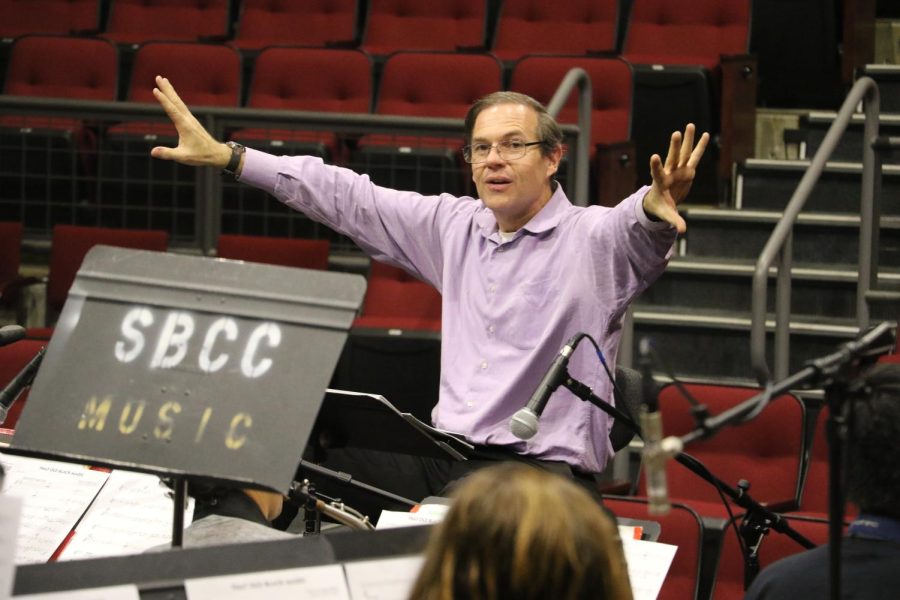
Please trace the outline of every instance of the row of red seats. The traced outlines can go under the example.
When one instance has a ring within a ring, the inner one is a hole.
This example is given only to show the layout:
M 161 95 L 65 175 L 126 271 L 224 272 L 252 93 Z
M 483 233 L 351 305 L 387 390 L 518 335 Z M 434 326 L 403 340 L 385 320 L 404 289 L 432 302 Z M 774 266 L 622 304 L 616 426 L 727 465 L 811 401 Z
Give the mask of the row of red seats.
M 490 54 L 400 52 L 387 57 L 376 89 L 372 60 L 364 51 L 352 50 L 274 47 L 263 50 L 256 59 L 245 105 L 250 108 L 346 113 L 375 113 L 384 115 L 463 118 L 471 102 L 503 87 L 502 65 Z M 590 143 L 597 179 L 610 185 L 596 193 L 598 202 L 610 205 L 635 188 L 635 173 L 599 173 L 611 163 L 596 160 L 597 149 L 630 140 L 634 77 L 630 65 L 620 58 L 557 56 L 527 56 L 514 65 L 509 88 L 548 102 L 566 73 L 575 66 L 586 70 L 593 80 Z M 89 100 L 113 100 L 116 96 L 118 72 L 116 50 L 106 41 L 83 38 L 27 35 L 14 43 L 4 93 L 19 96 L 39 96 Z M 235 50 L 225 45 L 152 42 L 141 46 L 135 54 L 127 97 L 129 101 L 153 103 L 152 90 L 155 74 L 166 74 L 189 106 L 238 106 L 241 102 L 241 59 Z M 346 162 L 345 147 L 334 132 L 305 132 L 251 128 L 232 132 L 229 136 L 255 148 L 272 146 L 281 153 L 315 153 L 334 163 Z M 353 140 L 356 148 L 364 151 L 367 147 L 419 146 L 424 142 L 454 153 L 462 144 L 462 139 L 400 140 L 375 135 Z M 118 124 L 105 130 L 108 136 L 152 136 L 170 140 L 176 135 L 171 125 L 143 123 Z M 0 116 L 0 127 L 37 129 L 51 126 L 47 119 Z M 577 123 L 577 100 L 574 93 L 558 118 L 564 123 Z M 76 122 L 55 120 L 53 126 L 77 131 L 81 130 Z M 88 135 L 78 135 L 74 139 L 90 139 Z
M 750 17 L 750 0 L 694 0 L 688 3 L 669 0 L 570 0 L 556 5 L 538 0 L 506 0 L 498 4 L 484 0 L 434 0 L 427 2 L 404 0 L 241 0 L 237 9 L 232 46 L 242 49 L 257 49 L 272 45 L 356 45 L 377 56 L 404 49 L 454 51 L 460 48 L 482 48 L 508 61 L 533 53 L 620 52 L 633 62 L 717 66 L 720 55 L 747 52 Z M 42 0 L 38 2 L 0 0 L 0 14 L 4 15 L 0 36 L 14 37 L 28 33 L 66 33 L 104 29 L 103 36 L 117 43 L 135 44 L 150 40 L 189 41 L 228 38 L 231 32 L 230 0 L 109 0 L 107 23 L 100 23 L 101 0 Z

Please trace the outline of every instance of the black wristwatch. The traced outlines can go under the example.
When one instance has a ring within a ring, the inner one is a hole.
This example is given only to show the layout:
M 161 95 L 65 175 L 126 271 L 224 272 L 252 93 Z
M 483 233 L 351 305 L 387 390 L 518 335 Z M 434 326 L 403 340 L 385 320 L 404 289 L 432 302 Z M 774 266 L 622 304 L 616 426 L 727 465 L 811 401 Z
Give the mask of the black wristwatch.
M 245 146 L 242 145 L 233 141 L 229 141 L 225 143 L 232 151 L 231 157 L 227 165 L 223 170 L 223 175 L 229 176 L 236 179 L 237 175 L 236 171 L 240 165 L 242 155 L 245 153 Z

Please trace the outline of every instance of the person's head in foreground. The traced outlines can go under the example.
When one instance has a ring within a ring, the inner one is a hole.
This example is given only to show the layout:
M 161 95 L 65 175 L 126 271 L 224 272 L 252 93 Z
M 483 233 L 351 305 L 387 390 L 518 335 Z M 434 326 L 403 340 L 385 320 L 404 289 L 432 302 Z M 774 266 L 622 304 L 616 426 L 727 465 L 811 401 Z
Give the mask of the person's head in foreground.
M 616 522 L 586 492 L 575 484 L 549 472 L 523 465 L 506 463 L 481 470 L 466 478 L 454 494 L 454 502 L 445 519 L 435 530 L 426 549 L 424 565 L 410 595 L 415 600 L 469 599 L 474 600 L 577 599 L 630 600 L 632 595 Z
M 874 366 L 857 381 L 852 398 L 852 427 L 847 445 L 847 489 L 848 499 L 857 503 L 862 512 L 900 520 L 900 470 L 897 466 L 900 461 L 900 364 L 885 363 Z

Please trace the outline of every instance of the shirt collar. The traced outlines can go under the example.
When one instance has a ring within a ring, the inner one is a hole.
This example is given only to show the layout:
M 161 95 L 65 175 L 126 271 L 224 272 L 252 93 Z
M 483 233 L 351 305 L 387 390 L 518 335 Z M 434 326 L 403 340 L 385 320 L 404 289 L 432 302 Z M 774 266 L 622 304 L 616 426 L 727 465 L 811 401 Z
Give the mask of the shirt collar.
M 547 204 L 521 228 L 533 234 L 539 234 L 553 229 L 559 224 L 565 211 L 571 205 L 560 183 L 554 181 L 555 190 Z M 486 207 L 476 215 L 475 220 L 483 236 L 488 238 L 497 232 L 497 222 L 492 212 Z

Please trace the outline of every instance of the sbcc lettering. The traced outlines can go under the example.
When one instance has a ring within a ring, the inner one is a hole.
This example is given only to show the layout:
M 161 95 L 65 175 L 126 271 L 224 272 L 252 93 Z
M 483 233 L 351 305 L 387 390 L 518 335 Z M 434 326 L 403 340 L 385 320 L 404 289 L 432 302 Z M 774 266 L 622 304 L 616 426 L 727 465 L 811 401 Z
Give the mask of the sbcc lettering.
M 188 352 L 188 343 L 194 334 L 196 326 L 194 318 L 185 311 L 171 311 L 161 326 L 160 332 L 148 366 L 154 369 L 167 369 L 176 367 L 182 363 Z M 197 364 L 200 370 L 207 373 L 214 373 L 222 370 L 232 358 L 229 349 L 233 349 L 240 336 L 238 323 L 230 317 L 219 317 L 207 328 L 197 360 Z M 281 341 L 281 330 L 276 323 L 266 322 L 258 325 L 251 331 L 240 355 L 240 371 L 247 378 L 259 378 L 269 371 L 273 364 L 272 358 L 258 356 L 261 352 L 260 347 L 277 348 Z M 147 344 L 146 332 L 155 322 L 154 314 L 148 308 L 138 307 L 130 310 L 123 319 L 121 326 L 122 339 L 116 342 L 114 349 L 116 359 L 123 363 L 134 362 L 140 357 Z

